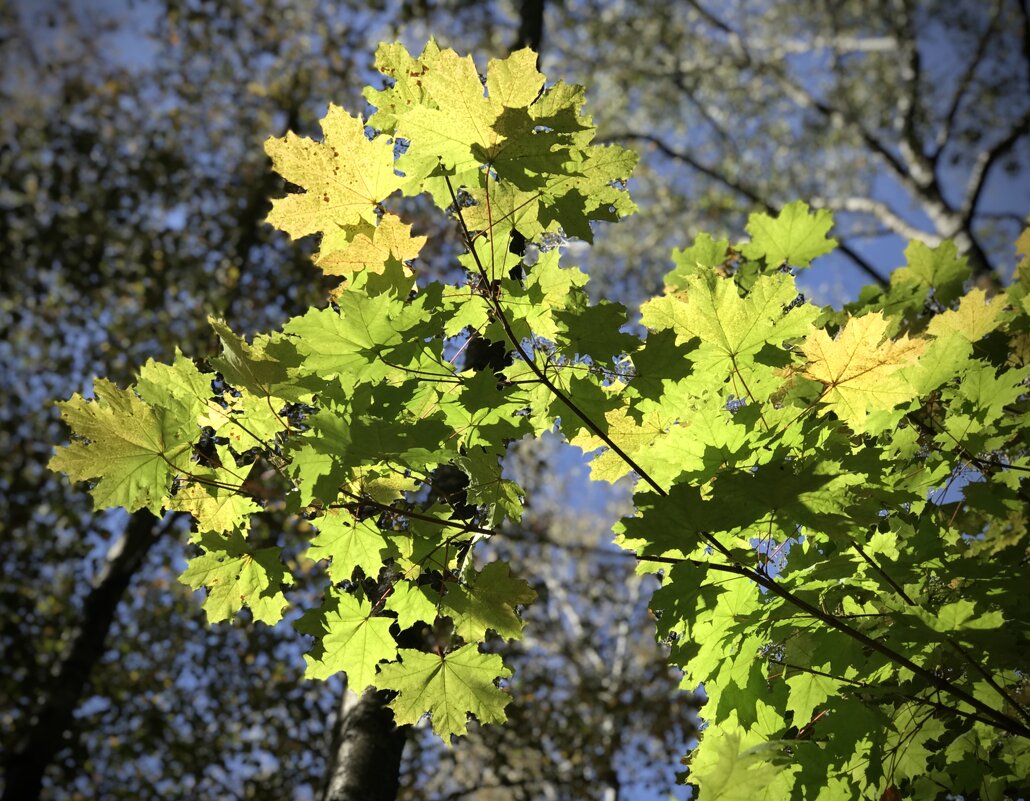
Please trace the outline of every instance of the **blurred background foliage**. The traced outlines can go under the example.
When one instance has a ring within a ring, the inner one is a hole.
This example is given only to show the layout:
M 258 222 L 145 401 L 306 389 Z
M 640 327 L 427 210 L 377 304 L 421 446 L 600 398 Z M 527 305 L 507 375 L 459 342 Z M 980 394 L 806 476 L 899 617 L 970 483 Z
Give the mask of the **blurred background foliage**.
M 600 229 L 595 249 L 569 242 L 567 258 L 591 272 L 594 294 L 634 303 L 658 290 L 671 248 L 687 246 L 699 230 L 740 237 L 747 211 L 778 208 L 798 196 L 836 211 L 844 249 L 804 278 L 817 301 L 841 301 L 902 263 L 903 239 L 955 239 L 985 281 L 1004 280 L 1015 237 L 1030 207 L 1030 14 L 1021 0 L 731 0 L 639 0 L 446 0 L 343 2 L 312 0 L 10 0 L 0 6 L 0 366 L 5 389 L 0 415 L 0 751 L 6 775 L 33 753 L 44 760 L 41 798 L 318 799 L 342 683 L 302 682 L 302 638 L 288 626 L 206 625 L 197 599 L 175 580 L 183 565 L 184 521 L 92 512 L 87 495 L 44 469 L 54 445 L 66 438 L 51 402 L 87 388 L 98 374 L 124 384 L 143 360 L 172 358 L 176 347 L 201 360 L 215 348 L 205 316 L 216 313 L 247 334 L 268 329 L 326 298 L 326 286 L 309 259 L 314 243 L 293 244 L 262 223 L 271 197 L 284 191 L 260 144 L 289 130 L 312 136 L 329 101 L 360 111 L 376 43 L 399 38 L 415 50 L 430 36 L 480 60 L 503 55 L 542 18 L 541 68 L 549 78 L 584 83 L 602 139 L 636 145 L 643 160 L 630 188 L 642 211 L 631 223 Z M 646 607 L 652 581 L 633 576 L 633 562 L 611 549 L 607 529 L 623 498 L 618 492 L 588 491 L 576 456 L 549 441 L 512 446 L 511 464 L 532 498 L 527 522 L 498 546 L 539 591 L 524 642 L 514 645 L 509 726 L 477 729 L 449 751 L 416 731 L 405 755 L 402 797 L 410 799 L 635 799 L 668 794 L 697 720 L 695 701 L 666 667 Z M 452 269 L 455 243 L 450 227 L 412 207 L 417 232 L 438 237 L 421 266 L 430 275 Z M 252 536 L 299 544 L 310 530 L 304 520 L 263 513 Z M 296 593 L 321 592 L 320 582 L 299 582 Z

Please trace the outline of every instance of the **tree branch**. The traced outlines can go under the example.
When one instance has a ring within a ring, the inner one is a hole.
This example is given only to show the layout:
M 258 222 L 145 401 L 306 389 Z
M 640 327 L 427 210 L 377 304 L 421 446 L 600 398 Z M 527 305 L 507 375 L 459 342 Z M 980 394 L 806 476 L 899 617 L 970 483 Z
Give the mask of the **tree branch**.
M 919 240 L 932 247 L 939 245 L 942 240 L 940 236 L 926 232 L 905 220 L 885 203 L 866 197 L 850 196 L 852 197 L 815 197 L 810 200 L 813 207 L 825 208 L 829 210 L 872 215 L 883 223 L 890 231 L 910 240 Z
M 653 145 L 661 152 L 668 157 L 682 162 L 691 168 L 725 187 L 770 214 L 778 214 L 781 208 L 763 198 L 756 190 L 727 176 L 721 172 L 702 163 L 688 153 L 672 147 L 659 137 L 652 134 L 629 131 L 613 134 L 603 138 L 599 142 L 645 141 Z M 840 243 L 837 248 L 845 255 L 863 272 L 881 286 L 888 286 L 889 280 L 847 243 Z
M 910 0 L 897 0 L 897 18 L 899 48 L 902 54 L 899 79 L 900 89 L 895 109 L 894 129 L 898 137 L 899 150 L 916 182 L 927 189 L 936 184 L 935 164 L 925 153 L 916 129 L 916 121 L 919 105 L 921 74 L 921 60 L 916 33 L 913 8 Z
M 1003 0 L 998 0 L 988 23 L 978 40 L 975 51 L 964 72 L 957 83 L 956 88 L 935 139 L 935 149 L 931 156 L 931 160 L 936 165 L 950 140 L 953 127 L 962 103 L 979 67 L 987 53 L 989 41 L 993 34 L 1002 9 Z
M 1030 110 L 1027 110 L 1010 128 L 1006 135 L 992 146 L 979 154 L 971 170 L 959 214 L 964 225 L 968 226 L 975 212 L 991 169 L 997 161 L 1008 153 L 1018 141 L 1030 131 Z

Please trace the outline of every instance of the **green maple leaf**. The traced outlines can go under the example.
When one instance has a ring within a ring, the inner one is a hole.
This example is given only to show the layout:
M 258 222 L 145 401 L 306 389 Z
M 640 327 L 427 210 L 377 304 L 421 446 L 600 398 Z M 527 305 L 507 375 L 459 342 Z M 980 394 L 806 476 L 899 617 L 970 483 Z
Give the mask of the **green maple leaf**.
M 469 484 L 466 490 L 468 502 L 474 505 L 487 507 L 486 519 L 489 526 L 497 526 L 506 518 L 516 522 L 521 520 L 523 507 L 523 490 L 514 482 L 503 478 L 502 467 L 496 454 L 491 454 L 481 448 L 468 449 L 468 453 L 453 460 L 469 477 Z
M 935 631 L 944 633 L 962 630 L 973 630 L 996 629 L 1001 628 L 1005 621 L 1001 612 L 997 610 L 986 612 L 977 612 L 975 603 L 969 600 L 964 599 L 944 605 L 932 613 L 918 607 L 914 610 L 921 619 Z
M 161 407 L 169 418 L 181 421 L 181 429 L 175 434 L 185 437 L 195 437 L 200 423 L 198 418 L 206 412 L 211 413 L 222 408 L 211 399 L 214 393 L 212 387 L 213 373 L 201 373 L 192 360 L 186 357 L 177 349 L 173 364 L 164 364 L 151 359 L 141 368 L 134 389 L 141 398 L 153 407 Z
M 515 606 L 531 603 L 537 595 L 524 580 L 512 577 L 508 565 L 501 562 L 495 562 L 488 565 L 466 584 L 448 583 L 448 590 L 441 603 L 441 611 L 453 620 L 457 634 L 467 641 L 479 641 L 484 640 L 488 629 L 507 639 L 516 639 L 521 637 L 523 625 L 515 610 Z
M 676 268 L 665 276 L 665 285 L 667 290 L 675 291 L 687 289 L 685 279 L 693 275 L 706 273 L 720 266 L 726 261 L 729 245 L 726 239 L 716 240 L 706 233 L 700 233 L 690 247 L 673 250 L 671 255 Z
M 926 395 L 959 376 L 971 365 L 972 346 L 968 339 L 960 335 L 951 332 L 930 341 L 917 362 L 903 369 L 902 374 L 918 392 L 921 397 Z
M 300 437 L 291 442 L 288 452 L 291 461 L 289 470 L 300 492 L 299 503 L 307 505 L 315 499 L 335 500 L 341 485 L 349 476 L 349 466 L 344 456 L 351 443 L 350 426 L 345 416 L 330 409 L 323 409 L 309 419 L 310 429 Z
M 546 170 L 562 170 L 563 155 L 552 152 L 560 143 L 562 134 L 556 131 L 542 132 L 530 108 L 543 88 L 544 78 L 536 69 L 536 54 L 526 48 L 502 60 L 494 59 L 488 64 L 485 94 L 483 82 L 471 57 L 460 58 L 453 50 L 434 51 L 415 68 L 406 52 L 393 50 L 393 58 L 406 63 L 409 72 L 417 71 L 422 102 L 411 104 L 403 110 L 380 93 L 375 96 L 392 106 L 396 133 L 411 141 L 411 148 L 399 161 L 398 167 L 416 182 L 433 174 L 439 162 L 454 173 L 471 172 L 484 162 L 494 165 L 501 177 L 523 178 L 528 170 L 538 174 Z M 409 81 L 397 83 L 402 93 L 408 92 Z M 396 63 L 388 67 L 393 75 L 397 74 Z M 377 117 L 373 120 L 378 124 L 385 120 Z
M 829 698 L 837 693 L 840 684 L 827 676 L 804 672 L 785 679 L 790 691 L 789 699 L 786 708 L 794 714 L 793 724 L 799 728 L 804 727 L 812 718 L 815 711 L 823 705 Z M 829 672 L 830 665 L 817 665 L 813 668 L 819 669 L 823 672 Z
M 377 684 L 379 688 L 394 690 L 399 694 L 390 703 L 397 725 L 415 724 L 425 714 L 430 714 L 433 728 L 437 735 L 449 743 L 452 736 L 466 734 L 468 713 L 472 714 L 482 723 L 503 723 L 506 719 L 504 709 L 510 700 L 507 694 L 496 686 L 496 680 L 512 675 L 498 654 L 481 654 L 475 644 L 468 644 L 448 654 L 437 654 L 408 649 L 400 649 L 401 664 L 390 663 L 383 666 Z
M 796 201 L 786 205 L 775 219 L 764 212 L 750 215 L 746 229 L 753 239 L 741 248 L 746 257 L 752 259 L 764 259 L 767 265 L 774 267 L 785 263 L 798 267 L 808 267 L 813 259 L 832 251 L 837 245 L 836 240 L 825 237 L 833 225 L 833 216 L 828 210 L 819 210 L 810 214 L 807 203 Z
M 517 334 L 527 336 L 531 334 L 553 341 L 558 341 L 562 326 L 556 314 L 570 305 L 583 306 L 582 288 L 589 278 L 577 267 L 563 267 L 559 265 L 560 251 L 553 250 L 542 253 L 536 263 L 531 268 L 521 287 L 513 281 L 504 286 L 505 291 L 500 300 L 505 313 Z
M 204 587 L 209 591 L 203 606 L 211 623 L 230 619 L 245 606 L 251 609 L 254 619 L 272 625 L 279 621 L 288 602 L 279 587 L 293 583 L 293 577 L 286 570 L 280 559 L 280 549 L 276 547 L 265 548 L 251 552 L 243 536 L 235 531 L 227 537 L 212 533 L 201 534 L 196 541 L 204 548 L 205 553 L 190 560 L 179 581 L 194 590 Z
M 780 346 L 785 340 L 803 337 L 811 332 L 818 310 L 808 303 L 786 310 L 798 295 L 792 277 L 780 274 L 759 276 L 748 295 L 741 297 L 734 281 L 711 274 L 684 277 L 684 292 L 652 299 L 641 307 L 643 324 L 653 330 L 673 329 L 679 343 L 698 338 L 702 345 L 690 356 L 692 360 L 718 372 L 721 377 L 749 368 L 766 345 Z
M 371 517 L 358 521 L 347 510 L 332 510 L 315 522 L 320 532 L 312 539 L 305 555 L 314 560 L 330 559 L 329 574 L 333 582 L 351 580 L 355 568 L 360 567 L 366 576 L 377 576 L 386 559 L 398 555 L 397 546 L 382 533 Z
M 199 434 L 199 430 L 189 416 L 192 405 L 173 404 L 168 409 L 151 407 L 130 390 L 123 390 L 103 378 L 94 384 L 95 400 L 90 401 L 77 394 L 59 405 L 63 419 L 68 423 L 76 437 L 68 446 L 58 448 L 49 463 L 50 470 L 65 472 L 73 481 L 98 479 L 90 491 L 97 508 L 121 506 L 130 511 L 146 508 L 159 515 L 164 504 L 173 476 L 190 468 L 193 441 Z
M 370 123 L 410 141 L 409 150 L 398 159 L 397 168 L 406 175 L 405 193 L 428 191 L 443 209 L 450 205 L 450 193 L 442 175 L 456 176 L 452 184 L 470 186 L 473 195 L 487 187 L 481 167 L 488 164 L 503 184 L 509 182 L 523 196 L 516 201 L 508 188 L 508 203 L 501 199 L 492 218 L 472 223 L 479 231 L 501 225 L 495 234 L 506 241 L 514 221 L 515 207 L 520 208 L 518 230 L 529 238 L 546 229 L 591 240 L 590 220 L 615 220 L 636 208 L 618 183 L 626 179 L 636 162 L 636 154 L 618 146 L 592 146 L 594 127 L 579 111 L 585 97 L 580 89 L 560 83 L 544 89 L 544 77 L 535 69 L 536 55 L 529 50 L 519 50 L 503 60 L 492 60 L 488 65 L 485 86 L 471 58 L 462 58 L 452 51 L 429 47 L 417 61 L 396 45 L 377 52 L 377 66 L 395 81 L 393 88 L 365 95 L 384 112 L 373 116 Z
M 562 350 L 569 355 L 589 356 L 596 362 L 611 362 L 615 356 L 634 350 L 640 339 L 619 329 L 627 323 L 626 307 L 619 303 L 603 301 L 595 305 L 583 305 L 579 308 L 556 311 L 555 318 L 559 325 L 558 335 Z
M 923 287 L 933 289 L 935 298 L 941 304 L 948 305 L 960 296 L 963 284 L 971 274 L 966 257 L 959 255 L 953 241 L 946 240 L 937 247 L 932 248 L 921 242 L 913 241 L 905 248 L 906 265 L 895 270 L 891 275 L 891 286 L 910 283 Z
M 264 148 L 272 160 L 274 169 L 289 182 L 306 190 L 273 201 L 267 221 L 295 239 L 311 234 L 335 232 L 338 226 L 354 225 L 360 222 L 375 223 L 377 206 L 403 184 L 403 179 L 394 172 L 394 145 L 385 137 L 367 138 L 361 117 L 353 117 L 332 103 L 322 121 L 323 141 L 319 143 L 288 132 L 283 138 L 268 138 Z
M 373 610 L 369 600 L 331 589 L 322 608 L 306 612 L 296 624 L 297 631 L 316 637 L 315 647 L 305 657 L 306 666 L 305 679 L 325 679 L 341 671 L 347 675 L 347 689 L 360 695 L 367 687 L 375 685 L 377 664 L 396 658 L 397 646 L 390 630 L 393 620 L 387 617 L 373 617 Z
M 255 337 L 253 344 L 248 344 L 244 338 L 234 333 L 224 321 L 209 316 L 208 321 L 222 342 L 224 350 L 222 356 L 212 360 L 213 366 L 221 372 L 227 382 L 235 387 L 243 388 L 255 395 L 265 398 L 272 395 L 286 383 L 288 378 L 286 368 L 275 358 L 268 353 L 266 347 L 269 343 L 269 337 Z M 292 397 L 300 397 L 291 392 Z
M 376 382 L 387 377 L 400 380 L 410 377 L 409 370 L 421 370 L 447 378 L 451 368 L 442 364 L 440 338 L 447 309 L 452 307 L 452 301 L 441 296 L 440 286 L 422 293 L 409 303 L 388 293 L 369 295 L 355 287 L 338 297 L 338 310 L 328 308 L 311 311 L 288 322 L 283 329 L 289 339 L 276 345 L 275 353 L 297 373 L 301 383 L 319 391 L 324 388 L 326 379 L 341 377 L 340 387 L 346 392 L 355 384 Z
M 420 622 L 433 623 L 438 615 L 437 601 L 429 596 L 434 595 L 439 599 L 439 594 L 428 590 L 427 588 L 406 580 L 398 580 L 386 600 L 385 608 L 397 614 L 397 624 L 402 631 Z
M 529 421 L 517 413 L 526 405 L 511 394 L 498 388 L 496 377 L 489 371 L 481 371 L 463 379 L 460 392 L 441 397 L 441 406 L 446 420 L 465 447 L 481 446 L 491 453 L 503 450 L 503 442 L 510 439 L 516 439 L 529 431 Z
M 782 747 L 780 743 L 763 741 L 752 735 L 731 720 L 717 726 L 713 725 L 706 729 L 702 743 L 690 764 L 689 780 L 700 788 L 700 797 L 708 801 L 752 801 L 756 799 L 789 797 L 790 773 L 785 771 L 785 766 L 774 761 Z

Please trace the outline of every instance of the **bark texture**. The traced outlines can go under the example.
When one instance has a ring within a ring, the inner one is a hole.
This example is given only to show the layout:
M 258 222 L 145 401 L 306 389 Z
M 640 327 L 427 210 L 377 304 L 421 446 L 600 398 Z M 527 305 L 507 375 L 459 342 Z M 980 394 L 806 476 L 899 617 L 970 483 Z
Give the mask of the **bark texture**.
M 119 603 L 132 577 L 164 529 L 150 512 L 142 510 L 131 515 L 124 534 L 108 551 L 104 565 L 83 605 L 82 619 L 67 655 L 56 667 L 47 684 L 39 705 L 28 724 L 20 746 L 5 759 L 3 801 L 36 801 L 40 796 L 44 773 L 56 754 L 72 740 L 74 713 L 82 698 L 92 671 L 105 652 L 105 644 Z
M 361 697 L 345 688 L 342 697 L 338 717 L 334 728 L 330 759 L 321 801 L 394 801 L 398 795 L 401 759 L 409 727 L 397 727 L 387 705 L 388 693 L 369 689 Z

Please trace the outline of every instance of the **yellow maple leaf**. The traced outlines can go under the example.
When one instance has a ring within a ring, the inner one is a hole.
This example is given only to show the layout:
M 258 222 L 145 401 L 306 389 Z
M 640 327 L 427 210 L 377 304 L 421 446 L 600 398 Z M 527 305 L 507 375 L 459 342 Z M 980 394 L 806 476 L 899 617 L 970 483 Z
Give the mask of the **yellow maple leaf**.
M 169 502 L 169 508 L 191 513 L 196 520 L 201 531 L 229 532 L 246 526 L 250 515 L 262 511 L 261 507 L 249 496 L 241 492 L 232 493 L 225 491 L 218 492 L 212 487 L 198 481 L 189 481 L 183 483 Z M 239 481 L 239 477 L 232 471 L 211 470 L 202 472 L 208 477 L 221 480 L 226 483 L 234 483 Z
M 1016 248 L 1021 257 L 1021 262 L 1024 262 L 1030 259 L 1030 227 L 1026 227 L 1022 232 L 1015 242 Z M 1028 218 L 1026 222 L 1030 223 L 1030 218 Z
M 321 249 L 316 258 L 316 263 L 326 274 L 346 276 L 365 270 L 382 273 L 391 258 L 401 262 L 416 258 L 427 240 L 425 236 L 411 237 L 411 225 L 403 223 L 395 214 L 385 213 L 377 226 L 364 223 L 330 232 L 323 237 Z
M 879 311 L 857 318 L 851 318 L 834 340 L 822 329 L 809 335 L 801 347 L 808 361 L 803 374 L 826 385 L 822 400 L 823 412 L 832 411 L 855 430 L 862 430 L 868 411 L 891 409 L 914 398 L 918 392 L 899 371 L 917 361 L 927 344 L 923 339 L 911 339 L 906 335 L 896 339 L 886 338 L 889 322 Z
M 976 342 L 996 328 L 1000 322 L 1000 315 L 1007 302 L 1007 296 L 1003 293 L 998 294 L 988 300 L 985 291 L 979 288 L 974 288 L 962 298 L 958 310 L 948 310 L 933 317 L 926 331 L 931 336 L 940 337 L 950 333 L 955 333 L 970 342 Z
M 606 434 L 627 454 L 639 462 L 641 457 L 646 455 L 647 450 L 666 430 L 672 421 L 659 409 L 653 409 L 643 415 L 639 423 L 623 406 L 606 412 Z M 607 448 L 590 461 L 591 479 L 613 483 L 632 472 L 632 468 L 613 450 Z M 570 442 L 573 446 L 580 447 L 586 453 L 606 445 L 600 437 L 584 428 Z
M 404 179 L 394 172 L 394 143 L 383 135 L 368 140 L 362 118 L 351 116 L 338 106 L 331 105 L 321 124 L 324 140 L 320 143 L 289 132 L 282 138 L 269 138 L 265 143 L 266 153 L 271 157 L 275 170 L 288 181 L 307 190 L 274 200 L 267 221 L 295 239 L 311 234 L 335 231 L 340 226 L 356 225 L 362 221 L 375 224 L 377 205 L 400 187 Z

